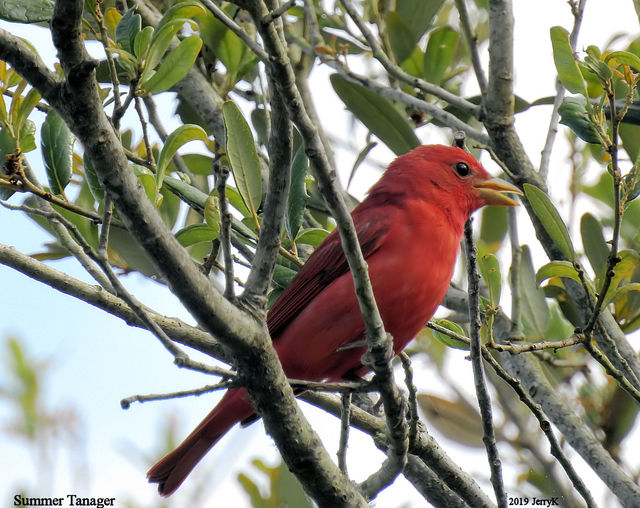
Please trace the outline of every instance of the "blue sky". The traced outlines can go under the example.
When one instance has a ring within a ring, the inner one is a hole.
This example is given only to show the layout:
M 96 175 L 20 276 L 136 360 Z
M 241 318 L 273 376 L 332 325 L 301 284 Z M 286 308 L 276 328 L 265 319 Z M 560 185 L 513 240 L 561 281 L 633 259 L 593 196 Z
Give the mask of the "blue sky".
M 172 367 L 170 356 L 150 334 L 128 326 L 118 319 L 0 265 L 0 340 L 9 335 L 18 336 L 33 359 L 50 363 L 43 389 L 48 409 L 70 406 L 77 410 L 83 427 L 84 439 L 77 448 L 61 447 L 55 459 L 55 474 L 52 491 L 39 494 L 65 495 L 71 493 L 110 497 L 115 496 L 122 502 L 131 496 L 148 505 L 158 501 L 154 488 L 145 483 L 144 472 L 157 456 L 134 462 L 129 456 L 140 450 L 148 454 L 157 449 L 159 437 L 168 419 L 179 419 L 178 437 L 183 437 L 213 406 L 219 395 L 212 394 L 194 398 L 132 406 L 127 412 L 120 409 L 119 399 L 137 393 L 157 393 L 197 387 L 210 382 L 205 376 Z M 528 100 L 553 93 L 554 77 L 547 30 L 551 24 L 571 25 L 565 2 L 546 0 L 542 2 L 516 2 L 516 19 L 528 21 L 516 25 L 516 56 L 528 64 L 518 66 L 517 92 Z M 210 469 L 210 483 L 217 482 L 207 505 L 218 505 L 233 498 L 237 507 L 248 506 L 236 487 L 235 476 L 239 470 L 250 471 L 249 460 L 255 457 L 276 457 L 274 449 L 259 423 L 247 429 L 230 433 L 207 459 L 202 470 Z M 20 486 L 36 489 L 35 462 L 22 443 L 2 429 L 0 433 L 0 448 L 9 460 L 0 461 L 0 504 L 11 498 Z M 585 44 L 602 44 L 614 30 L 637 32 L 638 22 L 630 1 L 613 8 L 611 3 L 588 8 L 581 39 Z M 11 245 L 26 253 L 38 252 L 49 238 L 23 214 L 0 208 L 0 243 Z M 141 301 L 167 314 L 191 321 L 178 302 L 159 284 L 134 275 L 125 278 L 126 285 Z M 527 129 L 531 155 L 537 155 L 542 145 L 548 109 L 540 109 L 518 119 L 518 126 Z M 55 54 L 44 30 L 33 27 L 10 25 L 10 32 L 27 34 L 48 62 L 53 61 Z M 486 474 L 486 461 L 447 444 L 447 449 L 455 458 L 468 464 L 469 472 L 483 478 Z M 320 412 L 309 409 L 312 421 L 323 421 L 319 429 L 333 454 L 337 444 L 335 437 L 337 425 L 334 419 L 321 417 Z M 340 106 L 320 108 L 324 124 L 334 126 L 344 121 Z M 461 379 L 470 380 L 470 365 L 464 361 L 464 353 L 454 354 L 452 370 Z M 52 262 L 55 267 L 81 279 L 92 282 L 73 260 Z M 385 492 L 378 501 L 378 507 L 399 506 L 398 493 L 410 490 L 400 484 L 395 491 Z M 85 461 L 90 483 L 69 473 L 78 456 Z M 418 363 L 417 381 L 428 386 L 430 365 Z M 0 399 L 0 429 L 11 415 L 9 407 Z M 370 448 L 370 441 L 355 434 L 351 449 Z M 176 496 L 175 506 L 189 506 L 190 495 L 188 487 L 184 495 Z M 30 161 L 43 179 L 42 166 L 36 154 Z M 161 111 L 174 111 L 169 98 L 165 97 Z M 388 162 L 388 154 L 378 151 L 374 158 Z M 7 386 L 6 373 L 0 369 L 0 386 Z M 5 362 L 6 350 L 4 346 L 0 351 L 2 366 Z M 374 467 L 380 456 L 374 452 L 370 466 Z M 342 167 L 350 168 L 352 161 L 343 161 Z M 371 182 L 360 182 L 365 189 Z

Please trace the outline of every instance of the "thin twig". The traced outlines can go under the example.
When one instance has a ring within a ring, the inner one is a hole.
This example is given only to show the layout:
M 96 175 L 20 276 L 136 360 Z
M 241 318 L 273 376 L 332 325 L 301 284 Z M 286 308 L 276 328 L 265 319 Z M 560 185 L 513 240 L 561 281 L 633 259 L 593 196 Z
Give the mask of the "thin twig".
M 556 94 L 551 112 L 547 134 L 544 147 L 541 154 L 541 158 L 539 170 L 539 174 L 542 180 L 546 181 L 549 169 L 551 154 L 558 130 L 559 115 L 558 111 L 564 97 L 565 89 L 560 80 L 556 79 Z M 580 29 L 583 18 L 584 9 L 586 5 L 586 0 L 580 0 L 577 7 L 571 9 L 574 16 L 574 24 L 569 39 L 572 50 L 575 50 Z
M 341 427 L 339 443 L 339 447 L 337 452 L 338 462 L 338 466 L 343 473 L 347 476 L 347 467 L 346 456 L 350 426 L 350 411 L 352 395 L 351 392 L 346 392 L 341 395 L 342 401 L 341 423 Z
M 97 252 L 98 256 L 104 259 L 108 258 L 107 250 L 108 240 L 111 222 L 113 214 L 113 204 L 108 192 L 105 192 L 104 200 L 103 207 L 104 205 L 103 219 L 101 227 Z
M 140 97 L 136 96 L 134 100 L 134 104 L 140 123 L 142 131 L 143 137 L 143 141 L 145 148 L 145 155 L 147 162 L 151 165 L 155 165 L 155 163 L 151 144 L 148 132 L 148 125 L 143 112 Z
M 216 161 L 214 164 L 215 184 L 217 189 L 221 220 L 220 239 L 223 254 L 225 281 L 225 288 L 224 295 L 228 300 L 233 301 L 235 297 L 234 286 L 234 276 L 233 261 L 231 251 L 231 215 L 228 209 L 228 204 L 226 196 L 226 182 L 229 172 L 227 168 L 222 166 Z
M 392 62 L 379 45 L 375 37 L 355 8 L 350 0 L 339 0 L 347 12 L 367 41 L 374 57 L 380 62 L 385 69 L 391 76 L 424 92 L 433 95 L 466 112 L 475 115 L 480 111 L 478 106 L 438 86 L 432 84 L 409 74 Z
M 269 56 L 261 46 L 254 40 L 234 21 L 226 15 L 223 10 L 216 5 L 212 0 L 202 0 L 202 2 L 212 13 L 215 17 L 225 25 L 237 36 L 241 39 L 244 43 L 261 61 L 265 62 L 269 60 Z
M 260 21 L 264 24 L 268 24 L 272 22 L 276 19 L 283 15 L 288 10 L 295 6 L 296 0 L 289 0 L 283 4 L 279 7 L 273 10 L 266 16 Z
M 0 175 L 0 185 L 17 192 L 28 192 L 37 196 L 51 203 L 61 207 L 79 215 L 85 217 L 97 224 L 102 222 L 102 216 L 91 210 L 84 209 L 76 204 L 60 198 L 41 188 L 35 185 L 28 179 L 23 172 L 15 179 L 10 179 Z M 113 225 L 121 228 L 125 228 L 122 222 L 114 220 Z
M 480 59 L 477 43 L 477 37 L 473 32 L 466 4 L 466 0 L 454 0 L 459 14 L 461 26 L 470 52 L 475 75 L 481 92 L 484 96 L 487 86 L 487 81 Z
M 173 392 L 162 394 L 134 395 L 123 399 L 120 402 L 122 409 L 129 409 L 130 405 L 135 402 L 144 403 L 144 402 L 155 401 L 179 398 L 191 396 L 197 396 L 217 390 L 229 388 L 233 384 L 233 380 L 227 380 L 211 385 L 206 385 L 200 388 Z
M 487 453 L 491 475 L 491 479 L 498 506 L 502 508 L 507 506 L 507 499 L 502 476 L 502 468 L 497 447 L 491 407 L 491 402 L 484 374 L 481 351 L 482 347 L 480 340 L 480 315 L 478 307 L 479 295 L 479 276 L 477 270 L 477 255 L 473 240 L 472 221 L 470 218 L 465 224 L 464 232 L 465 240 L 465 251 L 467 263 L 469 300 L 470 336 L 470 351 L 477 397 L 481 414 L 483 430 L 483 440 Z
M 482 353 L 484 358 L 492 367 L 498 376 L 507 382 L 518 395 L 520 399 L 529 409 L 538 420 L 540 427 L 549 441 L 552 455 L 558 460 L 576 489 L 584 499 L 589 508 L 598 507 L 579 474 L 575 470 L 571 462 L 564 453 L 561 446 L 555 436 L 550 424 L 539 405 L 534 402 L 534 401 L 523 387 L 519 380 L 511 376 L 498 362 L 487 349 L 483 347 Z
M 547 349 L 553 349 L 555 350 L 572 346 L 578 344 L 585 343 L 586 339 L 584 333 L 575 333 L 566 339 L 555 341 L 543 341 L 531 343 L 513 344 L 508 341 L 504 341 L 504 343 L 494 343 L 489 345 L 490 348 L 502 352 L 508 352 L 514 354 L 519 354 L 525 352 L 539 351 Z
M 58 239 L 63 247 L 76 258 L 83 268 L 107 291 L 112 294 L 115 294 L 115 290 L 107 278 L 95 263 L 95 254 L 93 250 L 75 225 L 51 207 L 47 205 L 47 209 L 36 208 L 25 205 L 14 205 L 5 201 L 0 200 L 0 204 L 8 209 L 25 212 L 29 214 L 40 216 L 48 220 L 55 232 Z

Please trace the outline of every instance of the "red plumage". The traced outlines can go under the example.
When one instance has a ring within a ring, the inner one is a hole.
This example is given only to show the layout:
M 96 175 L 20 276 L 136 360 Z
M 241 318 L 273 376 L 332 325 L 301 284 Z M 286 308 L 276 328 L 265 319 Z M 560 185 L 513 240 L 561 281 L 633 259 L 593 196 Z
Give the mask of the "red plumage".
M 387 331 L 393 336 L 395 354 L 399 353 L 432 316 L 448 288 L 465 222 L 473 211 L 486 204 L 515 205 L 503 192 L 519 192 L 516 188 L 499 179 L 493 179 L 471 155 L 458 148 L 433 145 L 419 147 L 395 160 L 362 203 L 354 209 L 352 216 L 368 269 L 376 301 Z M 298 379 L 335 381 L 365 374 L 369 370 L 360 363 L 366 346 L 343 348 L 348 344 L 364 340 L 364 324 L 354 290 L 353 282 L 337 231 L 333 231 L 314 252 L 268 313 L 267 324 L 283 368 L 288 377 Z M 166 496 L 174 492 L 207 451 L 236 423 L 255 414 L 245 389 L 229 389 L 219 403 L 181 445 L 156 464 L 148 473 L 149 482 L 159 482 L 159 493 Z

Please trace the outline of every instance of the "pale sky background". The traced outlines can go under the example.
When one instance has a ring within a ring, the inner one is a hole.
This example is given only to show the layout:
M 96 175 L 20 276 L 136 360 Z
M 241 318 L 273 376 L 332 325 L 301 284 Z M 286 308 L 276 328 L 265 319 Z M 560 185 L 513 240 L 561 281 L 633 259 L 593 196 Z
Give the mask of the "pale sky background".
M 205 376 L 172 368 L 171 358 L 150 334 L 127 326 L 123 322 L 66 295 L 61 294 L 6 267 L 0 265 L 0 337 L 18 336 L 33 359 L 52 365 L 43 388 L 48 409 L 71 407 L 78 411 L 84 440 L 75 447 L 61 446 L 53 459 L 51 478 L 36 478 L 36 457 L 4 428 L 13 410 L 0 398 L 0 446 L 4 460 L 0 461 L 0 504 L 8 506 L 23 487 L 32 495 L 64 496 L 68 493 L 117 498 L 117 507 L 132 499 L 140 506 L 157 506 L 156 488 L 146 483 L 145 471 L 157 458 L 160 435 L 169 419 L 178 418 L 178 439 L 184 437 L 214 405 L 220 394 L 157 403 L 135 404 L 127 411 L 120 410 L 119 399 L 137 393 L 157 393 L 197 387 L 210 382 Z M 554 93 L 555 72 L 552 61 L 549 28 L 558 24 L 570 29 L 572 21 L 566 1 L 554 0 L 531 1 L 516 0 L 516 93 L 529 101 Z M 200 506 L 250 506 L 235 477 L 242 470 L 255 479 L 261 477 L 249 463 L 255 457 L 276 463 L 275 448 L 259 422 L 246 429 L 231 431 L 200 464 L 196 473 L 210 488 Z M 594 0 L 588 5 L 577 49 L 593 44 L 602 47 L 614 33 L 638 34 L 638 20 L 631 1 L 602 2 Z M 0 242 L 30 253 L 42 250 L 43 232 L 22 214 L 0 208 Z M 316 68 L 314 85 L 322 123 L 333 132 L 348 138 L 346 116 L 328 81 L 328 68 Z M 124 278 L 129 288 L 141 301 L 167 314 L 192 321 L 175 299 L 158 284 L 134 275 Z M 517 117 L 517 126 L 530 155 L 536 164 L 546 136 L 549 107 L 537 107 Z M 376 470 L 383 456 L 374 449 L 369 438 L 352 431 L 349 451 L 350 469 L 357 481 Z M 491 497 L 484 451 L 468 451 L 433 432 L 448 453 L 484 486 Z M 425 501 L 401 478 L 376 499 L 377 507 L 426 506 Z M 32 40 L 47 62 L 54 61 L 54 52 L 46 31 L 34 27 L 1 23 L 1 27 Z M 551 193 L 560 205 L 564 204 L 567 174 L 563 150 L 559 142 L 552 163 Z M 316 427 L 332 454 L 337 448 L 338 421 L 306 405 L 311 422 L 323 422 Z M 465 352 L 451 351 L 449 358 L 451 376 L 463 391 L 472 390 L 471 364 L 464 360 Z M 431 374 L 434 368 L 422 359 L 413 364 L 417 385 L 444 396 L 452 396 L 447 386 L 434 386 Z M 170 499 L 171 507 L 193 506 L 192 492 L 197 481 L 191 479 Z M 84 280 L 90 280 L 73 260 L 53 262 L 53 266 Z M 377 177 L 376 172 L 362 173 L 351 186 L 362 194 Z M 602 487 L 596 476 L 583 466 L 579 469 L 600 500 Z M 354 155 L 338 150 L 340 174 L 348 175 Z M 503 456 L 507 488 L 514 487 L 518 470 L 509 467 L 509 454 Z M 625 443 L 630 456 L 640 445 L 638 427 Z M 371 157 L 386 164 L 392 159 L 388 150 L 376 149 Z M 160 111 L 174 111 L 170 95 L 164 94 Z M 448 130 L 442 139 L 426 139 L 424 129 L 418 132 L 424 143 L 448 142 Z M 42 166 L 38 152 L 32 152 L 29 160 L 41 174 Z M 366 130 L 358 128 L 354 142 L 360 147 Z M 632 35 L 617 42 L 616 47 L 622 50 L 632 39 Z M 364 456 L 369 469 L 364 471 L 355 466 Z M 80 472 L 70 466 L 77 463 L 80 456 L 85 465 Z M 0 386 L 7 386 L 6 373 L 0 369 Z M 177 127 L 178 121 L 166 119 L 168 129 Z M 2 366 L 6 365 L 6 349 L 2 349 Z M 495 174 L 498 170 L 485 160 L 488 169 Z M 476 86 L 470 82 L 467 92 L 472 95 Z M 637 452 L 630 463 L 638 468 Z M 540 255 L 535 260 L 540 266 L 546 259 Z

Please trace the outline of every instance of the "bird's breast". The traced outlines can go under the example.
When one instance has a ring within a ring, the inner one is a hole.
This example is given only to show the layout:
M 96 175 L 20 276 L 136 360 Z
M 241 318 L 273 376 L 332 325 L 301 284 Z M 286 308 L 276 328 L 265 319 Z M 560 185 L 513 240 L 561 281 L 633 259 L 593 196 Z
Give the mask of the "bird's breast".
M 399 352 L 419 331 L 433 314 L 444 297 L 452 275 L 463 228 L 452 228 L 450 223 L 438 208 L 419 204 L 404 207 L 402 220 L 398 220 L 390 230 L 383 244 L 368 260 L 369 271 L 376 299 L 386 330 L 394 336 L 394 349 Z

